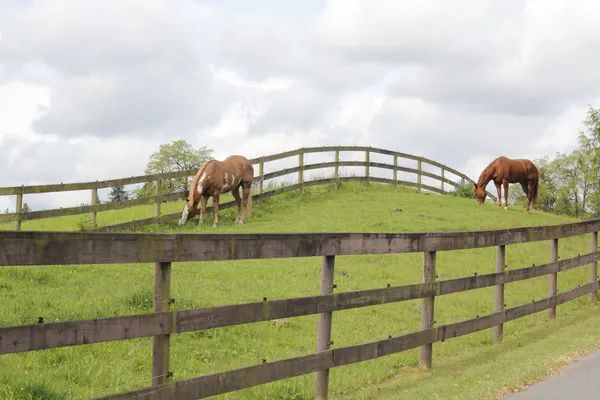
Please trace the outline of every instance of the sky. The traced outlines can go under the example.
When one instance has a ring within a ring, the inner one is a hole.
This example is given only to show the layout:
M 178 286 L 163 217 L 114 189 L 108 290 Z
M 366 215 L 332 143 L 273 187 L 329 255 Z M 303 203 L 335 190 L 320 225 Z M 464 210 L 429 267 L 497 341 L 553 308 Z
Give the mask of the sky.
M 588 106 L 600 107 L 600 82 L 597 71 L 600 58 L 600 3 L 589 0 L 570 2 L 559 0 L 420 0 L 329 0 L 282 1 L 278 0 L 77 0 L 3 0 L 0 4 L 0 187 L 109 179 L 143 174 L 150 155 L 161 145 L 181 138 L 198 147 L 207 145 L 219 160 L 231 154 L 242 154 L 250 158 L 308 146 L 357 145 L 378 147 L 431 158 L 475 178 L 494 157 L 537 158 L 573 149 Z M 87 192 L 26 196 L 25 201 L 34 209 L 73 205 L 89 200 Z M 0 198 L 0 209 L 14 208 L 14 196 Z

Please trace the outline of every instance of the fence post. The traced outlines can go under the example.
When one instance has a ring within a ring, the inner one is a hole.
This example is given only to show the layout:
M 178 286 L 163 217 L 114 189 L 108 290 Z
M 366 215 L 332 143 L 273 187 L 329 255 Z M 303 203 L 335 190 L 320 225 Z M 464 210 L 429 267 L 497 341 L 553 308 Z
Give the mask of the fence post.
M 299 158 L 299 165 L 298 178 L 298 182 L 300 185 L 300 191 L 302 191 L 303 187 L 303 181 L 304 183 L 303 176 L 303 161 L 304 149 L 300 149 Z
M 597 261 L 594 261 L 589 264 L 589 279 L 590 283 L 596 282 L 598 280 L 597 267 Z M 590 252 L 594 252 L 598 251 L 598 232 L 592 232 L 591 235 L 590 248 Z M 589 302 L 594 305 L 598 299 L 598 295 L 597 291 L 592 291 L 589 296 Z
M 170 335 L 166 334 L 164 335 L 157 335 L 153 337 L 152 375 L 152 387 L 166 383 L 168 379 L 167 375 L 169 371 Z M 170 307 L 171 285 L 171 262 L 157 262 L 155 266 L 154 297 L 153 312 L 162 312 L 169 311 Z
M 496 285 L 495 290 L 495 307 L 494 311 L 497 312 L 504 310 L 504 283 Z M 505 245 L 496 246 L 496 266 L 495 273 L 503 273 L 505 264 Z M 493 327 L 493 343 L 500 343 L 503 338 L 503 325 L 502 323 Z
M 434 323 L 434 304 L 435 296 L 422 299 L 421 314 L 421 330 L 424 330 L 432 328 Z M 424 253 L 423 276 L 423 283 L 435 282 L 436 270 L 436 251 L 429 251 Z M 432 343 L 431 343 L 420 346 L 420 352 L 419 367 L 425 369 L 430 369 L 432 365 Z
M 259 164 L 259 182 L 258 186 L 259 194 L 262 194 L 263 192 L 264 172 L 264 157 L 261 157 Z
M 393 178 L 393 185 L 394 187 L 397 186 L 397 172 L 398 160 L 398 156 L 396 155 L 394 155 L 394 161 Z
M 558 272 L 554 272 L 549 275 L 549 297 L 557 295 L 557 276 Z M 551 240 L 551 251 L 550 262 L 552 263 L 558 261 L 558 238 L 556 238 Z M 554 319 L 556 315 L 556 305 L 548 309 L 548 319 Z
M 366 181 L 368 184 L 369 180 L 370 168 L 369 169 L 370 157 L 370 152 L 371 151 L 367 150 L 365 152 L 365 164 L 366 162 L 365 169 L 365 173 Z
M 160 209 L 161 203 L 160 199 L 157 197 L 161 195 L 161 188 L 162 182 L 161 180 L 157 180 L 156 182 L 155 180 L 155 197 L 156 195 L 155 202 L 155 217 L 160 217 L 161 213 Z
M 21 229 L 21 219 L 23 211 L 22 209 L 23 205 L 23 189 L 21 189 L 21 190 L 16 196 L 16 204 L 15 211 L 17 214 L 17 220 L 15 221 L 14 230 L 16 231 L 20 231 Z
M 339 164 L 340 158 L 339 160 L 340 152 L 341 151 L 337 150 L 335 152 L 335 160 L 334 175 L 337 181 L 338 187 L 340 183 L 339 168 Z
M 91 203 L 92 207 L 97 205 L 98 191 L 97 186 L 93 188 L 92 189 L 91 199 Z M 94 209 L 90 214 L 91 224 L 91 230 L 95 230 L 97 226 L 96 217 L 97 217 L 97 213 Z
M 419 158 L 418 163 L 418 171 L 417 178 L 418 188 L 418 192 L 421 192 L 422 188 L 421 186 L 422 180 L 421 174 L 422 168 L 422 162 L 421 158 Z
M 331 334 L 332 312 L 318 313 L 317 336 L 317 352 L 328 350 L 331 343 Z M 335 260 L 335 256 L 331 255 L 325 255 L 322 259 L 320 295 L 330 295 L 333 291 L 334 267 Z M 327 399 L 328 392 L 329 368 L 315 372 L 315 400 L 323 400 Z
M 446 183 L 444 182 L 445 176 L 445 170 L 442 166 L 441 171 L 441 179 L 442 177 L 441 184 L 441 189 L 443 193 L 445 190 L 444 184 Z

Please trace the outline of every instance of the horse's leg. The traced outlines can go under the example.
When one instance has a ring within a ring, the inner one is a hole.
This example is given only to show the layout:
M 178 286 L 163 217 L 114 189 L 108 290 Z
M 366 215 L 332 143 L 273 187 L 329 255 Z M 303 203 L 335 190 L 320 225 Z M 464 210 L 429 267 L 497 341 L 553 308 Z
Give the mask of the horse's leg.
M 198 223 L 199 225 L 203 224 L 203 220 L 206 213 L 206 208 L 208 197 L 209 196 L 201 195 L 201 199 L 200 202 L 201 206 L 199 219 Z
M 243 223 L 243 220 L 241 214 L 241 198 L 239 192 L 239 185 L 238 187 L 232 190 L 233 197 L 235 198 L 237 208 L 237 212 L 236 216 L 235 223 Z
M 501 184 L 494 181 L 494 183 L 497 189 L 497 205 L 499 209 L 501 206 Z
M 534 206 L 534 200 L 533 196 L 534 192 L 534 182 L 530 180 L 529 182 L 528 180 L 528 196 L 529 200 L 527 210 L 528 213 L 530 213 Z
M 504 179 L 506 180 L 503 180 L 504 193 L 505 201 L 505 209 L 508 209 L 508 190 L 509 184 L 508 179 Z
M 242 215 L 241 220 L 243 224 L 243 221 L 244 215 L 248 216 L 248 202 L 251 189 L 251 184 L 243 182 L 242 185 L 242 195 L 243 201 L 242 199 L 244 213 L 243 211 Z
M 218 209 L 220 193 L 219 191 L 215 190 L 213 194 L 213 228 L 216 228 L 218 224 Z

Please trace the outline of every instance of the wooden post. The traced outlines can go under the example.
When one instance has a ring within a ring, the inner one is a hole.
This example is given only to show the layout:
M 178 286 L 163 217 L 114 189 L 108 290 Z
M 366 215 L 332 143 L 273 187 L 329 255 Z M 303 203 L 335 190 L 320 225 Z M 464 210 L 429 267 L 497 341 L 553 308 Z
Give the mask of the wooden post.
M 434 321 L 434 303 L 435 297 L 422 298 L 421 315 L 421 330 L 429 329 L 433 327 Z M 423 283 L 427 283 L 434 282 L 436 274 L 436 251 L 429 251 L 424 253 L 423 276 Z M 432 365 L 432 343 L 431 343 L 420 346 L 420 352 L 419 367 L 423 369 L 430 369 Z
M 303 177 L 303 149 L 301 149 L 299 155 L 299 165 L 298 178 L 298 182 L 300 185 L 300 191 L 302 191 L 303 183 L 304 182 Z
M 330 346 L 332 317 L 332 312 L 318 313 L 317 338 L 317 352 L 328 350 Z M 320 289 L 320 295 L 328 295 L 333 293 L 334 265 L 335 261 L 335 256 L 331 255 L 322 256 L 321 280 Z M 321 400 L 327 399 L 328 392 L 329 368 L 315 372 L 315 400 Z
M 366 181 L 368 184 L 369 180 L 370 170 L 369 166 L 370 160 L 370 151 L 368 150 L 366 151 L 365 152 L 365 164 L 366 162 L 365 169 L 365 173 Z
M 557 295 L 557 272 L 554 272 L 549 275 L 549 291 L 548 293 L 549 297 Z M 550 262 L 556 262 L 558 259 L 558 238 L 556 238 L 551 240 L 551 253 Z M 555 306 L 548 309 L 548 319 L 554 319 L 556 315 L 556 306 Z
M 393 178 L 393 185 L 394 187 L 397 186 L 397 172 L 398 160 L 398 156 L 396 155 L 394 155 L 394 161 Z
M 169 371 L 170 339 L 170 334 L 164 335 L 157 335 L 153 337 L 152 375 L 152 386 L 157 386 L 168 382 L 167 375 Z M 155 264 L 154 301 L 153 312 L 164 312 L 169 311 L 170 307 L 171 285 L 171 262 L 160 262 Z
M 259 164 L 259 182 L 258 186 L 259 194 L 263 193 L 264 172 L 264 157 L 261 157 Z
M 162 181 L 158 179 L 155 183 L 155 194 L 156 198 L 161 195 L 161 189 Z M 160 211 L 161 201 L 157 198 L 155 200 L 155 217 L 160 217 L 161 213 Z
M 441 179 L 442 177 L 441 184 L 441 189 L 443 193 L 444 191 L 445 186 L 444 188 L 445 181 L 444 183 L 445 175 L 445 170 L 442 166 L 441 171 Z
M 495 306 L 494 311 L 497 312 L 504 310 L 504 284 L 498 284 L 495 288 Z M 505 264 L 505 245 L 496 246 L 496 273 L 503 273 Z M 500 343 L 503 338 L 503 325 L 502 323 L 493 327 L 493 343 Z
M 594 261 L 589 264 L 589 279 L 590 283 L 596 282 L 598 279 L 597 265 L 597 261 Z M 594 252 L 598 251 L 598 232 L 592 232 L 591 235 L 590 248 L 590 252 Z M 589 296 L 589 302 L 594 305 L 598 299 L 598 295 L 597 291 L 592 291 Z
M 14 230 L 16 231 L 20 231 L 21 229 L 21 221 L 23 202 L 23 192 L 21 189 L 21 192 L 16 195 L 16 204 L 15 211 L 17 214 L 17 219 L 15 222 Z
M 338 187 L 340 183 L 339 167 L 339 163 L 340 159 L 339 158 L 340 154 L 339 150 L 336 150 L 335 153 L 335 160 L 334 175 L 338 182 Z
M 97 205 L 98 190 L 96 186 L 92 189 L 91 200 L 91 205 L 93 206 Z M 95 230 L 97 226 L 96 217 L 97 217 L 97 213 L 95 210 L 90 213 L 91 225 L 91 230 Z
M 421 177 L 422 165 L 422 161 L 419 157 L 418 164 L 418 171 L 417 178 L 418 188 L 418 192 L 421 192 L 422 189 L 421 184 Z

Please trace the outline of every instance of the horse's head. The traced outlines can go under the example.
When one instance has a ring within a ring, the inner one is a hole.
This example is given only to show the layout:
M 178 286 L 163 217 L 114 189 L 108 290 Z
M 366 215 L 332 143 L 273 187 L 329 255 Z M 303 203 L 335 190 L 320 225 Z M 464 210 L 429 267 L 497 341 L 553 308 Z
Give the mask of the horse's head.
M 474 190 L 473 190 L 476 197 L 477 204 L 481 204 L 480 205 L 484 203 L 486 195 L 486 192 L 484 187 L 478 187 L 477 184 L 474 184 Z
M 179 221 L 179 225 L 184 225 L 196 214 L 197 210 L 197 206 L 199 201 L 196 197 L 196 193 L 194 192 L 190 193 L 190 191 L 186 189 L 185 196 L 185 202 L 181 218 Z

